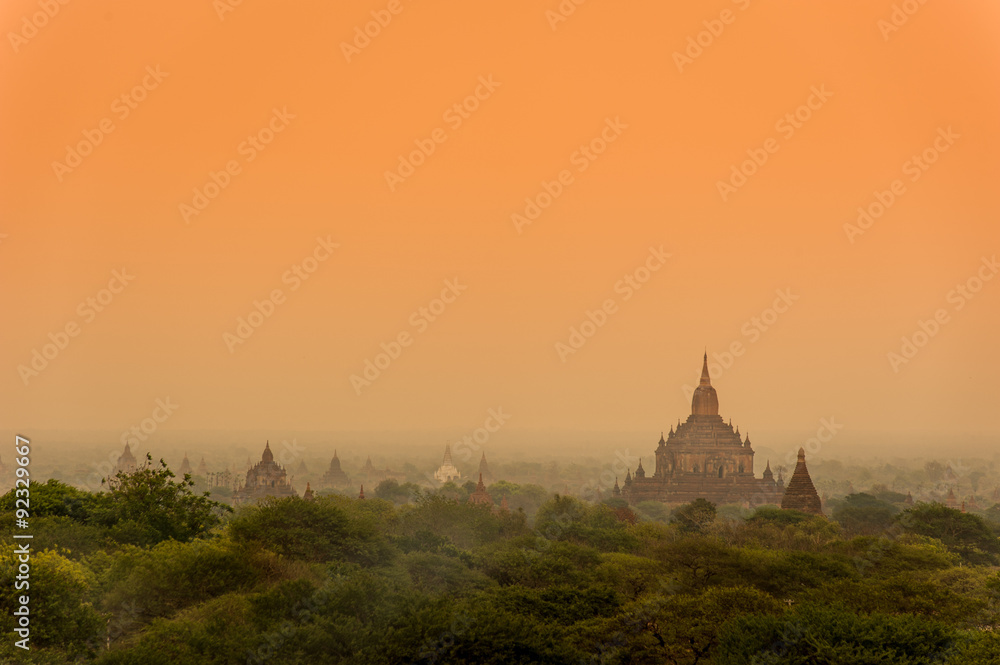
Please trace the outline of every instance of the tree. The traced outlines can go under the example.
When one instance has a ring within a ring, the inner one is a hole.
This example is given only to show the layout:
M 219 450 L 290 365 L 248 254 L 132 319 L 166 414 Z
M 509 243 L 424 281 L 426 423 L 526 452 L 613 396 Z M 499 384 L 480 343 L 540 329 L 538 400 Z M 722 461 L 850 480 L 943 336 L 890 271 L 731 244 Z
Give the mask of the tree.
M 947 507 L 939 503 L 920 503 L 896 517 L 896 523 L 903 529 L 909 532 L 940 539 L 948 548 L 963 557 L 968 563 L 987 565 L 995 565 L 1000 562 L 1000 541 L 982 517 Z
M 671 523 L 678 525 L 679 530 L 684 533 L 702 533 L 713 523 L 716 517 L 716 508 L 714 504 L 701 497 L 690 503 L 682 505 L 675 510 L 671 518 Z
M 892 526 L 894 516 L 900 512 L 895 506 L 870 494 L 862 493 L 848 495 L 833 511 L 833 519 L 840 523 L 848 533 L 863 535 L 872 535 L 884 532 Z
M 370 563 L 380 560 L 385 554 L 385 542 L 376 531 L 375 521 L 360 514 L 349 515 L 344 506 L 337 504 L 343 499 L 333 496 L 324 496 L 309 502 L 298 497 L 267 497 L 257 504 L 242 509 L 230 522 L 230 533 L 235 542 L 248 547 L 265 548 L 285 556 L 316 562 L 344 559 L 361 563 Z
M 409 503 L 420 496 L 420 489 L 416 484 L 408 482 L 401 485 L 397 480 L 391 478 L 382 481 L 375 488 L 374 493 L 377 498 L 384 499 L 392 502 L 396 504 L 402 504 Z
M 941 662 L 957 632 L 940 623 L 914 616 L 881 614 L 857 615 L 842 605 L 824 606 L 806 603 L 783 615 L 750 615 L 735 618 L 724 625 L 719 635 L 719 645 L 714 662 L 720 665 L 749 665 L 753 663 L 767 663 L 777 665 L 796 665 L 810 663 L 837 665 L 872 665 L 878 663 L 891 663 L 895 665 L 928 665 Z
M 148 546 L 170 539 L 185 542 L 204 534 L 219 523 L 221 514 L 233 511 L 230 507 L 208 499 L 208 491 L 199 497 L 190 490 L 193 483 L 188 475 L 180 482 L 175 482 L 173 474 L 161 458 L 158 468 L 149 464 L 132 473 L 119 473 L 110 485 L 109 492 L 97 494 L 95 506 L 91 510 L 93 522 L 109 529 L 109 536 L 118 543 Z
M 31 515 L 35 518 L 52 516 L 72 518 L 77 521 L 84 522 L 88 520 L 95 501 L 95 495 L 78 489 L 54 479 L 49 479 L 44 483 L 31 483 L 30 488 Z M 16 489 L 12 489 L 0 498 L 0 510 L 14 512 L 16 507 Z

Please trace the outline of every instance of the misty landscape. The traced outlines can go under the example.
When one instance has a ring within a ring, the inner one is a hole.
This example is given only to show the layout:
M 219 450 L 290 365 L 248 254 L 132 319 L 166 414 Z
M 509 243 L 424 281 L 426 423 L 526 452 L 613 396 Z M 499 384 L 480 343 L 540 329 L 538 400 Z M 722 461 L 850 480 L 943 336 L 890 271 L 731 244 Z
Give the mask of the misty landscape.
M 897 0 L 773 3 L 756 0 L 512 0 L 502 3 L 418 0 L 254 1 L 3 0 L 0 12 L 0 312 L 0 665 L 1000 665 L 1000 196 L 1000 3 Z

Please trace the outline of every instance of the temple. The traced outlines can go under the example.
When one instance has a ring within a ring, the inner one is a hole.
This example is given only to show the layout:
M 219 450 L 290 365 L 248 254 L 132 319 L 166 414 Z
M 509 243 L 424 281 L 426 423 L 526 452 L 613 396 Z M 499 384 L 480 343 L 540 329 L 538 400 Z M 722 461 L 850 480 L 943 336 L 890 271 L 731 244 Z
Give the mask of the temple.
M 361 473 L 361 478 L 363 482 L 371 487 L 377 487 L 382 481 L 392 479 L 401 482 L 405 480 L 405 474 L 395 472 L 387 467 L 384 470 L 376 469 L 369 456 L 366 461 Z
M 768 465 L 761 480 L 754 476 L 754 452 L 747 434 L 743 440 L 738 429 L 726 423 L 719 414 L 719 400 L 715 389 L 711 384 L 706 351 L 700 382 L 692 397 L 692 411 L 685 422 L 671 428 L 665 439 L 662 433 L 655 453 L 652 474 L 647 477 L 641 458 L 634 475 L 629 470 L 620 491 L 622 497 L 633 504 L 651 500 L 669 503 L 685 503 L 701 498 L 717 503 L 737 503 L 749 506 L 779 503 L 782 492 L 781 483 L 775 481 Z M 615 496 L 619 492 L 616 479 Z
M 260 461 L 246 472 L 246 481 L 243 487 L 233 494 L 233 500 L 236 505 L 258 501 L 261 499 L 270 496 L 280 497 L 297 496 L 296 492 L 288 481 L 285 469 L 275 462 L 271 451 L 267 442 Z
M 488 483 L 493 483 L 495 479 L 490 469 L 485 456 L 485 452 L 483 451 L 479 467 L 479 473 L 482 478 Z
M 346 473 L 342 470 L 340 461 L 336 449 L 334 455 L 331 460 L 329 468 L 322 478 L 323 485 L 327 487 L 342 487 L 350 484 L 350 480 Z
M 185 454 L 179 469 L 179 474 L 182 478 L 186 474 L 192 474 L 192 469 L 188 458 L 185 452 Z
M 822 503 L 812 482 L 806 466 L 804 449 L 800 448 L 798 452 L 797 464 L 794 473 L 790 479 L 781 501 L 781 508 L 819 515 L 822 515 Z
M 453 462 L 452 458 L 450 445 L 446 445 L 446 447 L 442 464 L 434 474 L 434 478 L 442 484 L 453 480 L 457 480 L 461 478 L 461 474 Z
M 494 502 L 487 492 L 483 480 L 482 474 L 480 474 L 478 483 L 475 491 L 469 495 L 468 504 L 489 506 L 493 506 Z
M 122 454 L 117 460 L 115 468 L 115 473 L 123 472 L 129 474 L 134 473 L 137 469 L 137 464 L 136 459 L 131 451 L 130 444 L 126 443 Z

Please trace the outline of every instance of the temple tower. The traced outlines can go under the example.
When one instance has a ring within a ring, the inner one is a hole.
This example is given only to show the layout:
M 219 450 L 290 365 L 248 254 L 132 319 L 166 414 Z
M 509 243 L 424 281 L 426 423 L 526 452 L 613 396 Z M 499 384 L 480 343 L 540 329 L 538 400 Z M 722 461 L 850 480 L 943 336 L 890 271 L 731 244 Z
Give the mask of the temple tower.
M 785 490 L 781 503 L 781 508 L 819 515 L 823 514 L 820 499 L 812 482 L 806 466 L 804 448 L 799 448 L 797 464 Z

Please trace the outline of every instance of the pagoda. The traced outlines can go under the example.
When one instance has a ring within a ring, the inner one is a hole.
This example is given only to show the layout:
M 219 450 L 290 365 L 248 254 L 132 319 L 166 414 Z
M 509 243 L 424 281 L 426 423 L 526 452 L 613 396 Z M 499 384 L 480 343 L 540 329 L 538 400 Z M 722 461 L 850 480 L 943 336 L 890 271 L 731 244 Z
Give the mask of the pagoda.
M 336 449 L 334 455 L 331 461 L 328 471 L 323 475 L 322 480 L 323 485 L 330 487 L 341 487 L 350 484 L 350 480 L 345 472 L 342 470 L 340 461 Z
M 488 495 L 483 479 L 482 474 L 480 474 L 478 483 L 475 491 L 469 496 L 468 503 L 477 505 L 492 506 L 494 505 L 493 499 Z
M 781 503 L 781 509 L 796 510 L 801 512 L 822 515 L 822 504 L 810 477 L 806 465 L 804 448 L 799 448 L 796 467 L 784 492 Z
M 186 474 L 192 474 L 192 469 L 188 457 L 185 453 L 181 464 L 179 468 L 179 474 L 182 478 Z
M 485 452 L 483 452 L 480 462 L 479 469 L 479 474 L 484 478 L 487 483 L 494 483 L 494 477 L 491 472 L 485 456 Z
M 131 451 L 130 444 L 126 443 L 122 454 L 117 460 L 115 468 L 115 474 L 121 472 L 129 474 L 134 473 L 137 469 L 137 464 L 136 459 Z

